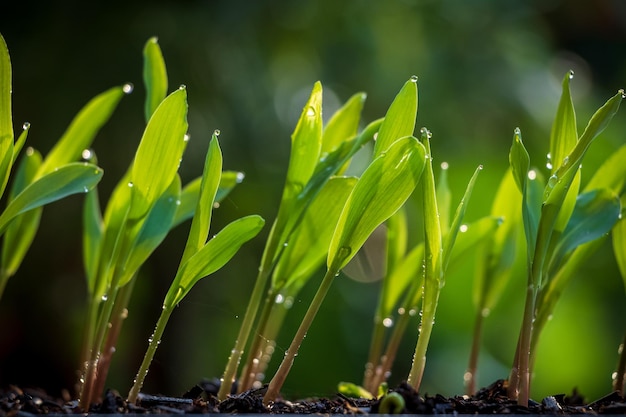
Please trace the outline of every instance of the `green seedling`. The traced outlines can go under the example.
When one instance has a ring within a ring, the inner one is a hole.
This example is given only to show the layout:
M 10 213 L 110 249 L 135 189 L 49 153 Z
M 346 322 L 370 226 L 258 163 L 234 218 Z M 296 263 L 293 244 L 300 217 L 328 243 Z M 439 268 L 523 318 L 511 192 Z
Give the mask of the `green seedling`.
M 622 208 L 622 215 L 620 219 L 613 228 L 612 237 L 613 249 L 620 273 L 626 290 L 626 222 L 623 217 L 624 211 Z M 613 377 L 613 390 L 621 392 L 622 397 L 626 396 L 626 332 L 623 341 L 618 349 L 619 357 L 618 365 Z M 626 150 L 626 146 L 622 148 Z
M 408 136 L 402 131 L 385 130 L 383 121 L 374 150 L 374 158 L 357 182 L 349 196 L 337 223 L 328 252 L 326 273 L 297 331 L 295 336 L 276 373 L 270 382 L 263 401 L 267 404 L 276 398 L 290 370 L 302 342 L 332 283 L 341 270 L 356 254 L 372 232 L 382 223 L 400 209 L 416 187 L 424 168 L 426 156 L 424 147 L 414 136 Z M 403 88 L 413 92 L 415 105 L 417 102 L 417 78 L 411 78 Z M 414 125 L 415 112 L 400 116 L 401 125 L 408 126 Z M 394 140 L 389 135 L 402 135 Z M 392 144 L 386 149 L 379 144 Z M 392 112 L 390 119 L 397 117 Z M 414 120 L 406 122 L 407 117 Z
M 224 372 L 218 398 L 223 399 L 229 394 L 242 356 L 256 318 L 260 314 L 256 334 L 267 334 L 253 341 L 242 375 L 241 389 L 248 387 L 254 382 L 262 365 L 258 358 L 264 350 L 262 339 L 271 345 L 280 326 L 285 304 L 273 307 L 279 302 L 296 293 L 313 273 L 316 266 L 325 256 L 332 231 L 328 218 L 321 218 L 325 214 L 337 217 L 348 190 L 354 184 L 352 179 L 339 179 L 329 184 L 330 177 L 344 172 L 351 158 L 378 130 L 380 122 L 373 122 L 357 135 L 358 122 L 365 95 L 361 93 L 354 95 L 330 120 L 326 128 L 322 127 L 322 87 L 320 83 L 316 83 L 292 135 L 292 147 L 286 180 L 278 212 L 267 240 L 255 284 L 233 349 Z M 310 240 L 310 234 L 319 228 L 326 230 L 318 237 Z M 264 294 L 269 294 L 260 313 L 258 313 Z M 318 208 L 311 210 L 311 204 L 317 204 Z M 270 276 L 272 280 L 268 291 L 267 287 Z M 327 208 L 318 210 L 326 204 Z M 272 322 L 268 320 L 273 313 Z
M 94 399 L 98 399 L 103 390 L 113 352 L 124 321 L 128 314 L 127 308 L 139 269 L 172 228 L 193 216 L 192 226 L 181 264 L 181 268 L 205 243 L 213 205 L 221 200 L 244 176 L 240 173 L 227 172 L 222 175 L 222 157 L 217 138 L 219 131 L 215 132 L 207 153 L 205 174 L 182 188 L 177 172 L 187 141 L 187 108 L 186 89 L 182 86 L 165 98 L 167 83 L 165 64 L 156 40 L 151 38 L 144 49 L 144 80 L 148 93 L 146 101 L 147 125 L 133 161 L 127 172 L 119 182 L 110 198 L 103 217 L 100 211 L 96 189 L 89 193 L 85 202 L 83 249 L 88 292 L 88 307 L 81 361 L 83 371 L 80 382 L 80 406 L 86 410 Z M 238 243 L 226 232 L 210 246 L 217 248 L 213 255 L 219 262 L 225 255 L 220 252 L 219 242 Z M 186 277 L 185 289 L 194 284 Z M 200 273 L 206 269 L 187 269 L 191 272 Z M 228 230 L 247 231 L 233 227 Z M 204 252 L 203 259 L 209 256 Z
M 618 220 L 621 206 L 619 199 L 611 190 L 595 190 L 579 195 L 580 168 L 584 155 L 593 141 L 604 129 L 617 111 L 624 95 L 623 91 L 619 92 L 594 114 L 582 135 L 578 138 L 574 110 L 569 91 L 570 73 L 565 76 L 563 83 L 563 92 L 551 134 L 550 153 L 553 162 L 550 167 L 551 174 L 539 199 L 528 185 L 535 172 L 530 170 L 530 158 L 522 142 L 520 129 L 516 129 L 509 157 L 515 183 L 522 196 L 522 216 L 526 242 L 527 264 L 527 286 L 525 307 L 516 354 L 509 381 L 509 396 L 518 400 L 519 405 L 528 405 L 529 396 L 532 349 L 539 335 L 534 328 L 536 312 L 549 303 L 549 299 L 541 295 L 563 263 L 564 258 L 569 257 L 574 249 L 607 233 Z
M 0 234 L 3 238 L 3 242 L 0 273 L 0 298 L 9 278 L 16 273 L 34 239 L 42 213 L 42 206 L 73 194 L 88 192 L 99 182 L 103 174 L 103 170 L 90 162 L 78 163 L 84 149 L 88 149 L 100 129 L 109 119 L 123 95 L 133 90 L 131 85 L 113 88 L 92 99 L 77 115 L 63 135 L 44 159 L 34 148 L 27 148 L 24 156 L 15 174 L 4 211 L 0 215 Z M 24 123 L 23 130 L 15 142 L 11 106 L 11 63 L 5 39 L 0 35 L 0 196 L 3 194 L 15 162 L 26 140 L 30 127 L 30 123 Z

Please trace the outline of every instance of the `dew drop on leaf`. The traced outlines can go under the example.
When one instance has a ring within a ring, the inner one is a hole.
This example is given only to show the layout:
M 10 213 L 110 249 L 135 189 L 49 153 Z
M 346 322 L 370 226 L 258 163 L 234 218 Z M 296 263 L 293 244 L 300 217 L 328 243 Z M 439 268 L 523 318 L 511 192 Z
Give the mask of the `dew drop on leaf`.
M 24 122 L 22 126 L 23 130 L 28 130 L 30 127 L 30 123 L 28 122 Z
M 220 135 L 221 131 L 219 129 L 215 129 L 213 133 L 214 135 L 214 136 L 218 137 Z
M 620 89 L 618 92 L 621 94 L 622 98 L 622 99 L 626 99 L 626 91 L 624 89 Z
M 26 152 L 27 157 L 28 156 L 32 156 L 33 155 L 35 151 L 33 147 L 28 147 L 25 152 Z
M 185 142 L 189 142 L 190 138 L 190 135 L 189 134 L 185 134 L 183 137 L 183 141 Z
M 238 172 L 236 175 L 236 183 L 239 184 L 244 180 L 245 176 L 246 175 L 242 172 Z
M 393 326 L 393 319 L 389 317 L 383 319 L 382 323 L 384 327 L 389 328 Z
M 529 172 L 528 170 L 527 176 L 529 180 L 535 180 L 537 177 L 537 172 L 534 170 L 530 170 Z
M 418 76 L 414 75 L 413 74 L 410 78 L 410 81 L 416 83 L 418 82 Z
M 186 85 L 185 84 L 182 84 L 179 86 L 179 90 L 184 90 L 186 89 Z
M 575 71 L 571 70 L 570 69 L 569 74 L 568 76 L 570 80 L 574 78 L 574 72 Z
M 129 94 L 133 92 L 134 88 L 134 85 L 131 83 L 126 83 L 122 88 L 122 89 L 125 94 Z
M 306 115 L 309 117 L 314 117 L 316 115 L 316 111 L 314 107 L 310 106 L 307 108 Z
M 469 227 L 467 224 L 464 224 L 459 227 L 459 231 L 462 233 L 464 233 L 468 231 Z

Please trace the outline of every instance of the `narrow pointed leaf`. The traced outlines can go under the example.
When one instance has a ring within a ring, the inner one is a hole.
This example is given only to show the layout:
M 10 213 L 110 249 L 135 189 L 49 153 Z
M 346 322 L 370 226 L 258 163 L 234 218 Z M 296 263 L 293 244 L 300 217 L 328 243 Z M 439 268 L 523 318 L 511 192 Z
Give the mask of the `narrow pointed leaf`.
M 185 135 L 187 131 L 187 96 L 185 88 L 180 88 L 163 100 L 154 113 L 147 125 L 136 153 L 130 177 L 132 188 L 132 200 L 129 218 L 138 218 L 146 214 L 152 205 L 169 186 L 176 175 L 182 155 L 186 145 Z
M 403 297 L 407 292 L 409 287 L 417 282 L 423 282 L 424 248 L 423 242 L 420 242 L 401 260 L 391 274 L 383 278 L 389 283 L 385 284 L 387 288 L 381 301 L 381 305 L 380 317 L 389 317 L 397 307 Z
M 562 92 L 558 107 L 556 116 L 552 126 L 550 140 L 550 157 L 552 166 L 551 173 L 554 173 L 562 164 L 565 158 L 569 154 L 576 144 L 578 137 L 576 122 L 576 117 L 570 91 L 571 72 L 565 75 L 562 84 Z
M 103 240 L 104 228 L 97 187 L 95 187 L 86 194 L 83 210 L 83 259 L 87 284 L 88 292 L 90 296 L 94 294 L 102 242 Z
M 12 72 L 10 58 L 8 48 L 4 38 L 0 34 L 0 196 L 2 196 L 9 177 L 12 165 L 13 159 L 14 136 L 12 120 L 11 95 Z
M 624 288 L 626 291 L 626 221 L 622 217 L 616 224 L 613 229 L 612 233 L 613 245 L 613 249 L 615 257 L 622 279 L 624 283 Z
M 321 150 L 322 154 L 328 154 L 337 148 L 340 144 L 356 135 L 359 124 L 360 116 L 366 97 L 366 93 L 357 93 L 350 98 L 340 109 L 336 111 L 328 122 L 323 131 L 322 138 L 322 146 Z
M 396 212 L 404 203 L 413 191 L 419 180 L 425 165 L 425 147 L 413 137 L 406 137 L 396 141 L 384 152 L 379 154 L 365 171 L 355 186 L 347 201 L 337 224 L 330 246 L 327 266 L 338 270 L 345 266 L 357 252 L 371 233 L 383 222 Z
M 183 188 L 179 205 L 172 226 L 172 228 L 193 217 L 199 196 L 202 177 L 198 177 L 190 182 Z M 225 171 L 221 173 L 220 183 L 215 198 L 215 203 L 219 203 L 223 201 L 234 188 L 243 181 L 244 175 L 242 172 L 230 171 Z
M 375 158 L 387 149 L 394 142 L 400 138 L 413 135 L 415 126 L 418 104 L 418 99 L 417 78 L 413 77 L 405 83 L 403 87 L 394 99 L 387 112 L 377 137 L 373 157 Z
M 158 106 L 167 94 L 168 82 L 166 66 L 163 56 L 156 37 L 151 37 L 144 46 L 143 54 L 144 58 L 143 78 L 146 89 L 145 112 L 146 121 L 148 121 Z
M 448 165 L 445 161 L 441 166 L 439 178 L 436 189 L 436 194 L 437 204 L 439 211 L 441 229 L 443 233 L 447 233 L 450 229 L 451 211 L 451 204 L 452 194 L 448 185 L 447 176 Z
M 466 210 L 470 198 L 478 175 L 482 171 L 482 165 L 476 169 L 469 182 L 466 188 L 466 190 L 457 208 L 449 230 L 442 229 L 444 235 L 443 242 L 443 249 L 442 258 L 444 271 L 445 271 L 450 260 L 451 255 L 461 224 L 463 221 Z
M 23 124 L 23 128 L 22 132 L 15 143 L 15 145 L 13 149 L 13 163 L 14 163 L 22 148 L 25 143 L 28 136 L 28 133 L 30 129 L 30 123 L 27 122 Z
M 252 215 L 233 221 L 208 242 L 203 248 L 192 256 L 179 270 L 172 284 L 164 302 L 165 306 L 171 307 L 179 303 L 198 281 L 216 271 L 226 264 L 236 253 L 243 244 L 257 235 L 264 225 L 264 221 L 260 216 Z
M 31 245 L 37 230 L 42 212 L 42 208 L 36 208 L 18 216 L 10 223 L 6 230 L 2 247 L 2 259 L 1 264 L 4 271 L 4 275 L 12 276 L 17 271 L 25 256 L 27 251 Z M 18 195 L 32 182 L 42 161 L 41 153 L 31 149 L 25 155 L 16 173 L 9 195 L 9 201 L 13 200 L 17 194 Z
M 4 232 L 9 222 L 18 215 L 51 202 L 58 200 L 72 194 L 81 193 L 85 192 L 94 187 L 101 179 L 103 172 L 100 168 L 92 164 L 78 163 L 70 163 L 40 178 L 28 186 L 10 202 L 0 217 L 0 234 Z
M 293 133 L 291 139 L 291 150 L 286 183 L 283 194 L 283 200 L 289 200 L 296 197 L 303 189 L 311 177 L 318 162 L 322 143 L 322 84 L 316 81 L 308 101 L 304 107 L 299 120 Z
M 626 181 L 626 157 L 626 143 L 610 154 L 606 160 L 595 172 L 593 176 L 584 188 L 584 192 L 588 192 L 594 189 L 601 188 L 608 188 L 620 196 L 623 192 Z
M 59 140 L 45 158 L 37 177 L 40 177 L 70 162 L 75 161 L 80 158 L 82 151 L 90 147 L 96 135 L 102 127 L 110 118 L 124 94 L 125 86 L 118 86 L 110 89 L 100 94 L 89 101 L 74 118 L 67 129 Z
M 220 182 L 222 167 L 222 155 L 218 140 L 217 135 L 213 134 L 206 156 L 199 197 L 196 207 L 184 252 L 180 263 L 183 264 L 194 254 L 203 247 L 206 242 L 211 221 L 213 206 Z

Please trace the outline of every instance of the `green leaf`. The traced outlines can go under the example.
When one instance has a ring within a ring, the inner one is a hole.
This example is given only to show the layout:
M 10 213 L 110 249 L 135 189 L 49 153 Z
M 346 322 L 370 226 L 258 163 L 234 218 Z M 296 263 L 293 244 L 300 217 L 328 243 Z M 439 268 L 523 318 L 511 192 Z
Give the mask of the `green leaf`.
M 626 157 L 626 144 L 615 151 L 611 153 L 602 165 L 595 171 L 593 176 L 584 188 L 584 192 L 588 192 L 594 189 L 601 188 L 607 188 L 619 195 L 623 192 L 626 181 Z
M 26 187 L 25 189 L 10 202 L 0 217 L 0 234 L 4 232 L 9 222 L 17 216 L 30 210 L 73 194 L 86 192 L 97 184 L 102 177 L 103 171 L 98 167 L 94 165 L 85 163 L 72 163 L 61 167 L 54 171 L 40 178 Z
M 2 267 L 4 271 L 3 275 L 11 276 L 15 274 L 22 262 L 28 250 L 31 245 L 37 230 L 42 212 L 42 208 L 36 208 L 18 216 L 10 223 L 6 230 L 2 247 Z M 33 180 L 42 161 L 42 157 L 38 152 L 31 148 L 25 155 L 16 173 L 9 195 L 9 201 L 11 201 L 25 189 Z
M 386 283 L 386 290 L 383 295 L 380 306 L 380 317 L 389 317 L 396 308 L 400 300 L 407 292 L 410 286 L 423 283 L 424 247 L 423 242 L 420 242 L 400 261 L 391 274 L 387 275 L 384 279 Z
M 457 236 L 466 211 L 467 205 L 471 196 L 478 174 L 483 168 L 481 164 L 475 171 L 470 180 L 466 188 L 466 190 L 458 206 L 453 219 L 451 227 L 447 230 L 442 227 L 442 231 L 444 236 L 443 241 L 443 250 L 442 254 L 443 270 L 445 271 L 450 260 L 453 247 L 454 247 Z
M 128 86 L 118 86 L 110 89 L 100 94 L 89 101 L 74 118 L 65 132 L 45 158 L 37 177 L 40 177 L 55 170 L 55 169 L 80 158 L 82 152 L 86 149 L 90 147 L 96 135 L 102 127 L 110 118 L 120 100 L 128 90 Z
M 104 233 L 104 226 L 100 207 L 97 187 L 95 187 L 86 194 L 83 210 L 83 259 L 88 290 L 89 295 L 94 294 L 100 256 Z
M 418 105 L 417 77 L 414 76 L 406 82 L 390 106 L 386 114 L 377 137 L 373 157 L 375 158 L 387 149 L 394 142 L 400 138 L 413 135 L 414 131 Z
M 256 236 L 264 225 L 264 220 L 260 216 L 252 215 L 233 221 L 208 242 L 202 249 L 189 258 L 187 262 L 180 267 L 164 301 L 165 306 L 172 307 L 181 301 L 184 297 L 199 280 L 215 272 L 227 263 L 236 253 L 243 244 Z
M 11 94 L 12 72 L 10 58 L 8 48 L 4 38 L 0 34 L 0 196 L 2 195 L 9 177 L 13 160 L 14 133 L 13 131 L 11 101 Z
M 13 164 L 17 158 L 18 155 L 26 141 L 30 127 L 30 123 L 27 122 L 23 124 L 23 128 L 22 132 L 18 138 L 13 149 Z
M 626 291 L 626 221 L 622 217 L 616 224 L 613 229 L 612 233 L 612 237 L 613 249 L 615 257 L 624 285 Z
M 407 211 L 405 205 L 399 210 L 387 220 L 386 259 L 386 274 L 394 273 L 393 272 L 396 266 L 405 257 L 408 243 L 408 228 Z M 384 282 L 382 291 L 384 291 Z
M 551 260 L 551 271 L 558 267 L 565 256 L 579 246 L 590 241 L 597 239 L 608 233 L 619 219 L 621 209 L 621 205 L 618 196 L 608 189 L 597 189 L 586 193 L 579 195 L 576 201 L 576 205 L 569 222 L 558 242 Z
M 302 111 L 300 118 L 292 135 L 291 140 L 291 146 L 290 159 L 287 174 L 287 178 L 284 190 L 282 200 L 289 200 L 296 197 L 303 189 L 311 177 L 318 162 L 322 143 L 322 83 L 316 82 L 314 86 L 309 99 Z
M 419 180 L 425 165 L 425 148 L 413 137 L 405 137 L 394 142 L 386 151 L 379 154 L 364 172 L 350 195 L 339 219 L 330 246 L 327 266 L 331 269 L 341 270 L 357 252 L 371 233 L 383 222 L 396 212 L 404 203 L 413 191 Z
M 442 232 L 447 233 L 450 229 L 451 203 L 452 195 L 447 180 L 447 176 L 448 164 L 444 161 L 441 165 L 439 180 L 436 189 L 436 194 L 437 206 L 439 210 L 440 223 Z
M 375 399 L 374 395 L 368 391 L 364 388 L 356 384 L 349 382 L 339 382 L 337 389 L 338 389 L 338 392 L 345 396 L 352 398 Z
M 200 189 L 202 178 L 201 176 L 189 182 L 183 189 L 180 198 L 181 203 L 178 207 L 172 228 L 193 217 L 200 193 Z M 215 199 L 215 203 L 220 203 L 233 190 L 235 186 L 239 184 L 243 181 L 244 175 L 242 172 L 230 171 L 224 171 L 221 175 L 219 187 Z
M 291 235 L 275 268 L 272 278 L 272 287 L 279 289 L 287 285 L 292 285 L 295 281 L 299 281 L 298 285 L 302 286 L 310 276 L 322 263 L 327 254 L 329 245 L 338 219 L 350 192 L 356 183 L 357 179 L 352 177 L 336 177 L 330 179 L 315 198 L 307 210 L 301 222 Z
M 335 112 L 328 122 L 323 131 L 322 138 L 322 147 L 321 149 L 322 155 L 327 154 L 333 151 L 348 139 L 354 137 L 357 133 L 361 113 L 366 97 L 366 93 L 357 93 L 350 98 L 344 105 L 344 106 Z
M 170 230 L 178 206 L 181 190 L 181 182 L 179 176 L 176 176 L 168 188 L 157 201 L 146 216 L 139 220 L 129 222 L 128 232 L 127 230 L 125 237 L 130 243 L 126 245 L 128 254 L 124 267 L 124 270 L 119 282 L 119 286 L 122 287 L 128 283 L 148 258 L 165 238 Z
M 133 185 L 131 195 L 131 210 L 128 218 L 135 219 L 144 216 L 160 196 L 169 186 L 176 175 L 186 145 L 187 119 L 187 96 L 185 88 L 182 87 L 170 94 L 157 108 L 147 125 L 135 156 L 130 176 L 130 180 Z
M 210 227 L 213 207 L 220 180 L 222 169 L 222 155 L 218 140 L 217 135 L 214 133 L 207 152 L 200 190 L 200 194 L 192 221 L 181 263 L 183 264 L 194 254 L 203 247 L 206 242 Z
M 148 121 L 160 103 L 167 96 L 168 81 L 166 67 L 164 59 L 161 50 L 159 46 L 157 37 L 151 37 L 144 46 L 143 54 L 144 58 L 143 77 L 144 83 L 146 87 L 145 114 L 146 121 Z

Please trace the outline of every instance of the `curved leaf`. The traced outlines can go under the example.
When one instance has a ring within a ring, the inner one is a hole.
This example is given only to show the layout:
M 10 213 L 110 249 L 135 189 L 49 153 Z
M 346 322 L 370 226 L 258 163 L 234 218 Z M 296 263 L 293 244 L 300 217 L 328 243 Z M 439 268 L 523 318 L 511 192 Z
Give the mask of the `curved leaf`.
M 612 239 L 614 253 L 617 264 L 624 283 L 624 288 L 626 291 L 626 221 L 622 217 L 616 224 L 613 229 L 612 234 Z
M 98 167 L 94 165 L 85 163 L 72 163 L 61 167 L 54 171 L 45 175 L 29 185 L 9 203 L 5 210 L 0 217 L 0 234 L 4 232 L 9 222 L 20 214 L 73 194 L 86 192 L 97 184 L 102 177 L 103 171 Z
M 187 261 L 179 270 L 165 298 L 164 306 L 171 307 L 179 303 L 198 281 L 216 271 L 226 264 L 236 253 L 243 244 L 257 235 L 264 225 L 264 220 L 260 216 L 252 215 L 241 218 L 230 223 Z
M 323 130 L 322 139 L 322 146 L 321 150 L 322 154 L 327 154 L 333 151 L 344 142 L 357 134 L 358 127 L 361 113 L 366 97 L 366 93 L 357 93 L 350 98 L 341 108 L 334 113 Z
M 374 229 L 397 211 L 404 203 L 413 191 L 419 180 L 425 165 L 425 148 L 415 137 L 405 137 L 394 142 L 386 151 L 379 154 L 365 171 L 355 186 L 347 201 L 337 224 L 330 246 L 327 265 L 331 269 L 341 270 L 357 252 Z

